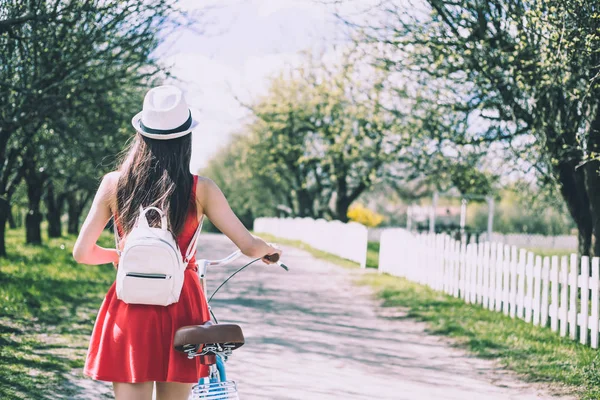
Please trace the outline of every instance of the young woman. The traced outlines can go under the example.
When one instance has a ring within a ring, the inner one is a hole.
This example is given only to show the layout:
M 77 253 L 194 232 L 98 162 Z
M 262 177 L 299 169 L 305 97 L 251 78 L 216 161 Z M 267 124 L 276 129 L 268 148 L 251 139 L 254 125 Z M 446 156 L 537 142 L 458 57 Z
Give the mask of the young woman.
M 140 207 L 156 206 L 167 214 L 169 228 L 177 238 L 180 249 L 184 253 L 202 219 L 205 215 L 249 257 L 262 257 L 265 263 L 272 264 L 265 256 L 282 252 L 249 233 L 232 211 L 226 199 L 216 184 L 209 179 L 193 175 L 189 171 L 191 152 L 191 131 L 197 124 L 179 89 L 173 86 L 160 86 L 149 91 L 145 96 L 143 110 L 133 118 L 132 122 L 137 133 L 118 170 L 108 173 L 102 180 L 73 250 L 73 256 L 77 262 L 92 265 L 112 262 L 118 269 L 119 258 L 116 249 L 101 248 L 96 242 L 108 221 L 114 216 L 119 234 L 125 238 L 136 222 Z M 84 373 L 94 379 L 113 382 L 116 400 L 148 400 L 152 398 L 153 386 L 156 381 L 157 400 L 186 400 L 193 384 L 201 377 L 208 375 L 208 369 L 196 360 L 189 360 L 185 354 L 174 351 L 172 341 L 177 329 L 186 325 L 202 324 L 210 319 L 207 303 L 197 275 L 197 265 L 193 257 L 187 266 L 183 288 L 178 302 L 167 306 L 127 304 L 117 298 L 114 283 L 109 290 L 100 308 L 91 338 Z M 157 212 L 148 212 L 150 224 L 159 222 Z

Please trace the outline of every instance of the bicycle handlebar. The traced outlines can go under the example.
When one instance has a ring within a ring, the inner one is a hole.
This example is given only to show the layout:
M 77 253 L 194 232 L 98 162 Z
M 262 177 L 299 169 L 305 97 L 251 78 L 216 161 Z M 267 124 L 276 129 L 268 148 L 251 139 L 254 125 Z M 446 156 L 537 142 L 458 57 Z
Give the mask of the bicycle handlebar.
M 208 260 L 206 261 L 208 266 L 212 266 L 216 267 L 225 265 L 235 260 L 241 256 L 242 254 L 240 250 L 237 250 L 226 257 L 222 259 L 218 260 Z
M 229 264 L 241 256 L 242 254 L 241 250 L 237 250 L 226 257 L 222 259 L 218 260 L 205 260 L 207 266 L 218 267 Z M 271 255 L 266 255 L 264 258 L 278 265 L 287 270 L 288 270 L 287 266 L 286 266 L 279 261 L 279 254 L 275 253 Z

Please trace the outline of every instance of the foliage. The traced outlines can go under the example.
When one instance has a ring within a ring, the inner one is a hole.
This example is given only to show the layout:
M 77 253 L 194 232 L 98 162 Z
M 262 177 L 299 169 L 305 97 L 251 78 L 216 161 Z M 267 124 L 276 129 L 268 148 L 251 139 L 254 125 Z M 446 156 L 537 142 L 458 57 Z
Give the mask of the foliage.
M 162 72 L 151 54 L 160 42 L 157 32 L 170 24 L 168 17 L 174 17 L 173 0 L 91 2 L 87 0 L 34 0 L 26 2 L 11 0 L 0 3 L 0 103 L 8 106 L 0 108 L 0 257 L 4 254 L 4 228 L 12 196 L 24 176 L 28 189 L 27 235 L 29 240 L 31 231 L 39 231 L 30 238 L 39 243 L 40 208 L 42 195 L 47 196 L 47 207 L 59 216 L 51 221 L 60 223 L 61 203 L 66 200 L 76 223 L 71 231 L 77 231 L 79 214 L 93 193 L 98 178 L 108 169 L 102 158 L 122 147 L 124 140 L 122 128 L 126 124 L 125 111 L 131 109 L 131 101 L 139 101 L 139 90 Z
M 247 139 L 236 138 L 236 143 L 224 150 L 230 154 L 218 157 L 211 163 L 209 176 L 215 176 L 227 166 L 239 171 L 227 170 L 233 182 L 243 188 L 247 206 L 240 205 L 242 212 L 249 206 L 255 215 L 287 214 L 293 216 L 347 220 L 347 209 L 358 197 L 385 175 L 388 165 L 399 160 L 407 144 L 417 136 L 403 129 L 401 123 L 388 108 L 387 76 L 368 66 L 363 65 L 350 54 L 339 64 L 329 65 L 308 56 L 302 66 L 281 74 L 273 80 L 268 94 L 248 105 L 254 116 L 253 121 L 246 126 Z M 248 194 L 261 191 L 271 192 L 272 199 L 260 203 Z M 232 163 L 232 158 L 239 158 L 240 162 Z
M 247 135 L 236 135 L 224 149 L 213 158 L 201 174 L 210 178 L 218 185 L 228 199 L 231 207 L 246 227 L 251 229 L 253 221 L 257 216 L 274 216 L 279 204 L 283 204 L 283 198 L 287 193 L 281 191 L 276 183 L 263 174 L 255 173 L 255 169 L 248 167 L 255 164 L 257 169 L 262 160 L 251 160 L 252 155 L 249 150 L 251 146 L 251 138 Z
M 426 110 L 417 110 L 415 117 L 424 119 L 431 110 L 445 111 L 447 124 L 454 128 L 436 132 L 443 146 L 454 148 L 459 153 L 480 145 L 483 152 L 494 149 L 493 143 L 506 150 L 503 155 L 518 168 L 531 168 L 538 172 L 541 181 L 558 188 L 579 231 L 580 251 L 585 254 L 600 254 L 600 241 L 594 241 L 600 230 L 600 179 L 596 157 L 600 152 L 600 86 L 597 78 L 600 70 L 600 59 L 598 31 L 600 24 L 595 3 L 582 0 L 505 1 L 499 0 L 486 1 L 468 0 L 459 2 L 444 0 L 426 0 L 426 7 L 413 9 L 398 1 L 381 2 L 380 9 L 386 16 L 385 21 L 364 30 L 367 41 L 385 44 L 391 53 L 381 60 L 386 69 L 416 71 L 414 81 L 418 88 L 411 93 L 401 92 L 402 96 L 423 96 L 430 100 L 420 103 Z
M 383 215 L 377 213 L 367 208 L 360 203 L 358 203 L 350 207 L 347 214 L 348 218 L 352 221 L 360 223 L 368 227 L 375 227 L 379 225 L 384 219 Z
M 9 231 L 7 237 L 9 254 L 0 264 L 0 365 L 0 398 L 7 399 L 39 398 L 41 393 L 52 398 L 53 394 L 60 393 L 56 397 L 78 398 L 77 390 L 66 380 L 76 374 L 80 378 L 89 339 L 97 311 L 105 294 L 114 280 L 114 267 L 110 265 L 97 266 L 77 265 L 71 255 L 75 237 L 69 236 L 62 238 L 45 240 L 46 245 L 34 247 L 22 244 L 23 229 Z M 109 247 L 114 239 L 106 232 L 101 238 L 100 244 Z M 74 367 L 78 369 L 77 373 L 73 372 Z

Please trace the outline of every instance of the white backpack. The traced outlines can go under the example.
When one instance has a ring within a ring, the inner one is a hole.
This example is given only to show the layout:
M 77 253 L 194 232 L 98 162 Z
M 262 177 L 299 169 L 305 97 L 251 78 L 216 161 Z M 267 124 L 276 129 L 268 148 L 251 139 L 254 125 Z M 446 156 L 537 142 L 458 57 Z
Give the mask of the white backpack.
M 202 226 L 201 221 L 189 244 L 188 248 L 183 259 L 176 238 L 167 228 L 167 217 L 163 211 L 155 207 L 140 208 L 140 213 L 136 225 L 127 236 L 127 240 L 123 250 L 119 252 L 119 237 L 116 224 L 114 228 L 116 248 L 120 256 L 116 280 L 116 290 L 117 298 L 129 304 L 140 304 L 165 306 L 178 302 L 184 280 L 184 272 L 195 251 L 197 238 Z M 150 227 L 145 214 L 150 210 L 156 210 L 161 215 L 161 228 Z

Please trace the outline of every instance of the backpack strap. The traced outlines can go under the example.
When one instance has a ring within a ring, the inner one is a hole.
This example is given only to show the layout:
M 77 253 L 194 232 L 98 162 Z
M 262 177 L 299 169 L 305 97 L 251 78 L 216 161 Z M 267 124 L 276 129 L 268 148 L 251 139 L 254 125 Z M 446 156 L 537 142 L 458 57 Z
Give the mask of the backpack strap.
M 119 248 L 119 237 L 118 230 L 115 217 L 113 217 L 113 229 L 115 241 L 115 247 L 118 255 L 121 256 L 121 251 Z
M 119 237 L 116 218 L 116 214 L 113 217 L 113 229 L 115 241 L 115 247 L 118 255 L 121 256 L 121 252 L 119 244 L 120 239 Z M 161 215 L 161 222 L 162 226 L 166 226 L 166 219 L 163 214 L 162 211 L 154 207 L 149 207 L 149 209 L 156 209 Z M 138 216 L 138 224 L 140 220 L 140 217 L 143 217 L 146 224 L 147 226 L 147 221 L 145 218 L 145 214 L 144 209 L 142 205 L 140 205 L 140 216 Z
M 194 254 L 195 254 L 197 241 L 199 235 L 203 224 L 204 219 L 204 215 L 203 215 L 193 236 L 188 246 L 184 259 L 184 263 L 187 265 Z

